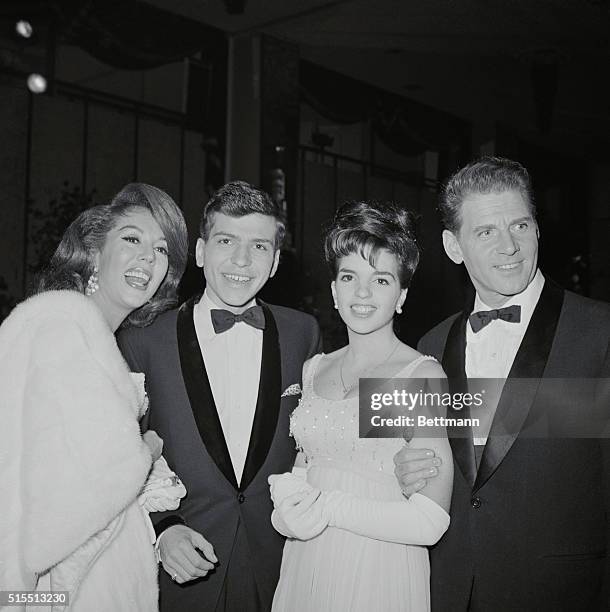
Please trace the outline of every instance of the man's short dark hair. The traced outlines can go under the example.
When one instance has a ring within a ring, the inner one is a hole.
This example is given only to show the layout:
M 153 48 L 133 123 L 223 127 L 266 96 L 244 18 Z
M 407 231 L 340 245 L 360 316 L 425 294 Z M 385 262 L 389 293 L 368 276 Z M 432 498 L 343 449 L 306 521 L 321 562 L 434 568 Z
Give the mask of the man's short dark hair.
M 281 248 L 285 235 L 285 226 L 279 206 L 275 203 L 267 193 L 244 181 L 232 181 L 219 188 L 205 206 L 200 221 L 200 235 L 204 240 L 208 239 L 215 213 L 220 213 L 233 217 L 240 217 L 257 213 L 273 217 L 277 223 L 277 227 L 275 239 L 275 250 Z
M 454 234 L 458 232 L 461 226 L 461 206 L 465 198 L 472 194 L 500 193 L 506 191 L 515 190 L 521 193 L 530 210 L 532 217 L 535 218 L 536 214 L 534 198 L 529 174 L 525 167 L 515 161 L 500 157 L 483 157 L 472 162 L 453 174 L 444 186 L 441 192 L 439 205 L 443 226 Z

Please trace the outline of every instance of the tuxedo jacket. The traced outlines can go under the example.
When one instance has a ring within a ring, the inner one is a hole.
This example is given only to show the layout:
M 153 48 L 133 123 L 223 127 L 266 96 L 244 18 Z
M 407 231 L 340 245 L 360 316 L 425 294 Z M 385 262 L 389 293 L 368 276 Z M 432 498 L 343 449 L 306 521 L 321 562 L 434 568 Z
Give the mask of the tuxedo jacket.
M 477 471 L 472 437 L 451 437 L 454 460 L 454 483 L 449 531 L 430 551 L 432 612 L 460 612 L 469 609 L 479 611 L 510 611 L 609 610 L 610 566 L 608 562 L 610 527 L 610 453 L 607 439 L 526 438 L 524 431 L 542 414 L 554 408 L 545 404 L 540 383 L 549 378 L 610 378 L 610 306 L 564 291 L 547 279 L 505 384 L 494 417 L 490 434 Z M 454 389 L 466 384 L 465 367 L 466 324 L 473 305 L 437 325 L 422 338 L 417 348 L 440 359 Z M 575 402 L 567 409 L 585 415 L 592 407 L 589 401 Z M 498 423 L 510 421 L 510 434 L 496 436 Z M 463 436 L 465 432 L 449 428 L 449 435 Z M 521 386 L 515 379 L 534 379 Z
M 263 332 L 261 371 L 255 416 L 241 484 L 237 483 L 195 330 L 193 318 L 194 297 L 180 308 L 163 314 L 150 327 L 128 329 L 120 335 L 119 344 L 132 370 L 145 373 L 150 405 L 145 427 L 156 431 L 164 442 L 163 453 L 170 466 L 184 482 L 187 492 L 176 514 L 162 513 L 151 515 L 158 533 L 173 523 L 182 522 L 202 534 L 213 546 L 219 562 L 214 570 L 204 578 L 181 585 L 174 584 L 164 571 L 160 572 L 160 609 L 175 612 L 215 609 L 238 530 L 245 530 L 252 568 L 263 609 L 270 609 L 275 587 L 278 579 L 284 540 L 273 528 L 270 521 L 272 506 L 267 479 L 270 474 L 290 471 L 295 457 L 295 442 L 289 436 L 289 416 L 298 403 L 299 394 L 282 394 L 290 385 L 301 384 L 303 362 L 319 350 L 320 337 L 317 322 L 309 315 L 285 307 L 263 304 L 266 326 Z M 240 374 L 235 371 L 235 384 L 239 384 Z

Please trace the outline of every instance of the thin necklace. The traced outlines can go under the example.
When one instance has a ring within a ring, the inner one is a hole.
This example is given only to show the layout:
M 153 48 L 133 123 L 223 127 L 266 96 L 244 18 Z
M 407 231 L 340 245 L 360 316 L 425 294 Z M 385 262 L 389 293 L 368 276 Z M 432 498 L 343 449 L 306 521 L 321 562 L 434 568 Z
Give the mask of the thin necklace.
M 347 395 L 358 383 L 360 378 L 365 378 L 367 374 L 370 374 L 390 360 L 400 344 L 400 340 L 396 339 L 395 345 L 390 353 L 382 361 L 367 368 L 357 376 L 355 380 L 351 385 L 347 386 L 344 381 L 343 370 L 345 359 L 348 351 L 344 354 L 340 364 L 339 371 L 340 379 L 344 395 Z

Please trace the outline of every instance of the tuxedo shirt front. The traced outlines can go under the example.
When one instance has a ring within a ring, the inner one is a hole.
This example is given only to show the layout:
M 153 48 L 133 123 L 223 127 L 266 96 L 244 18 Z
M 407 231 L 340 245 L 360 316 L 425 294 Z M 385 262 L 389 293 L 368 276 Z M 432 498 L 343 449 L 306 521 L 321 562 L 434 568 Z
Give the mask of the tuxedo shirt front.
M 502 307 L 517 305 L 521 306 L 521 317 L 519 323 L 505 321 L 501 319 L 495 319 L 475 334 L 469 322 L 466 326 L 465 370 L 467 378 L 487 378 L 499 381 L 507 378 L 509 374 L 515 358 L 543 289 L 545 281 L 544 277 L 538 268 L 533 279 L 522 293 L 512 296 Z M 493 310 L 480 297 L 477 292 L 472 313 Z M 486 431 L 475 432 L 473 441 L 476 446 L 485 445 L 487 440 Z M 498 399 L 502 391 L 502 384 L 496 390 Z M 488 398 L 487 406 L 493 405 Z
M 241 481 L 247 455 L 256 408 L 259 385 L 262 353 L 263 332 L 243 322 L 237 322 L 228 330 L 218 334 L 214 330 L 211 319 L 211 310 L 223 308 L 216 305 L 206 290 L 201 299 L 194 307 L 193 314 L 195 328 L 223 432 L 227 445 L 237 482 Z M 257 302 L 253 301 L 245 307 L 254 306 Z

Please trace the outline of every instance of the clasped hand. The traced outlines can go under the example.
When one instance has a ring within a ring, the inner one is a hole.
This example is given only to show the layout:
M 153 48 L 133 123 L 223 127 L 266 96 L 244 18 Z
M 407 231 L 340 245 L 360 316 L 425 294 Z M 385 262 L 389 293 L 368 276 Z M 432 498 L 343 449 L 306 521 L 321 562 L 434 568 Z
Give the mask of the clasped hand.
M 320 534 L 328 525 L 329 521 L 324 510 L 324 494 L 318 489 L 313 487 L 302 479 L 290 473 L 286 473 L 278 475 L 272 475 L 268 478 L 271 496 L 275 507 L 271 518 L 273 526 L 278 532 L 287 537 L 303 540 L 308 540 Z
M 186 489 L 174 472 L 169 467 L 163 456 L 160 456 L 154 463 L 148 478 L 138 498 L 140 505 L 148 512 L 157 512 L 176 509 L 180 506 L 180 501 L 186 494 Z

